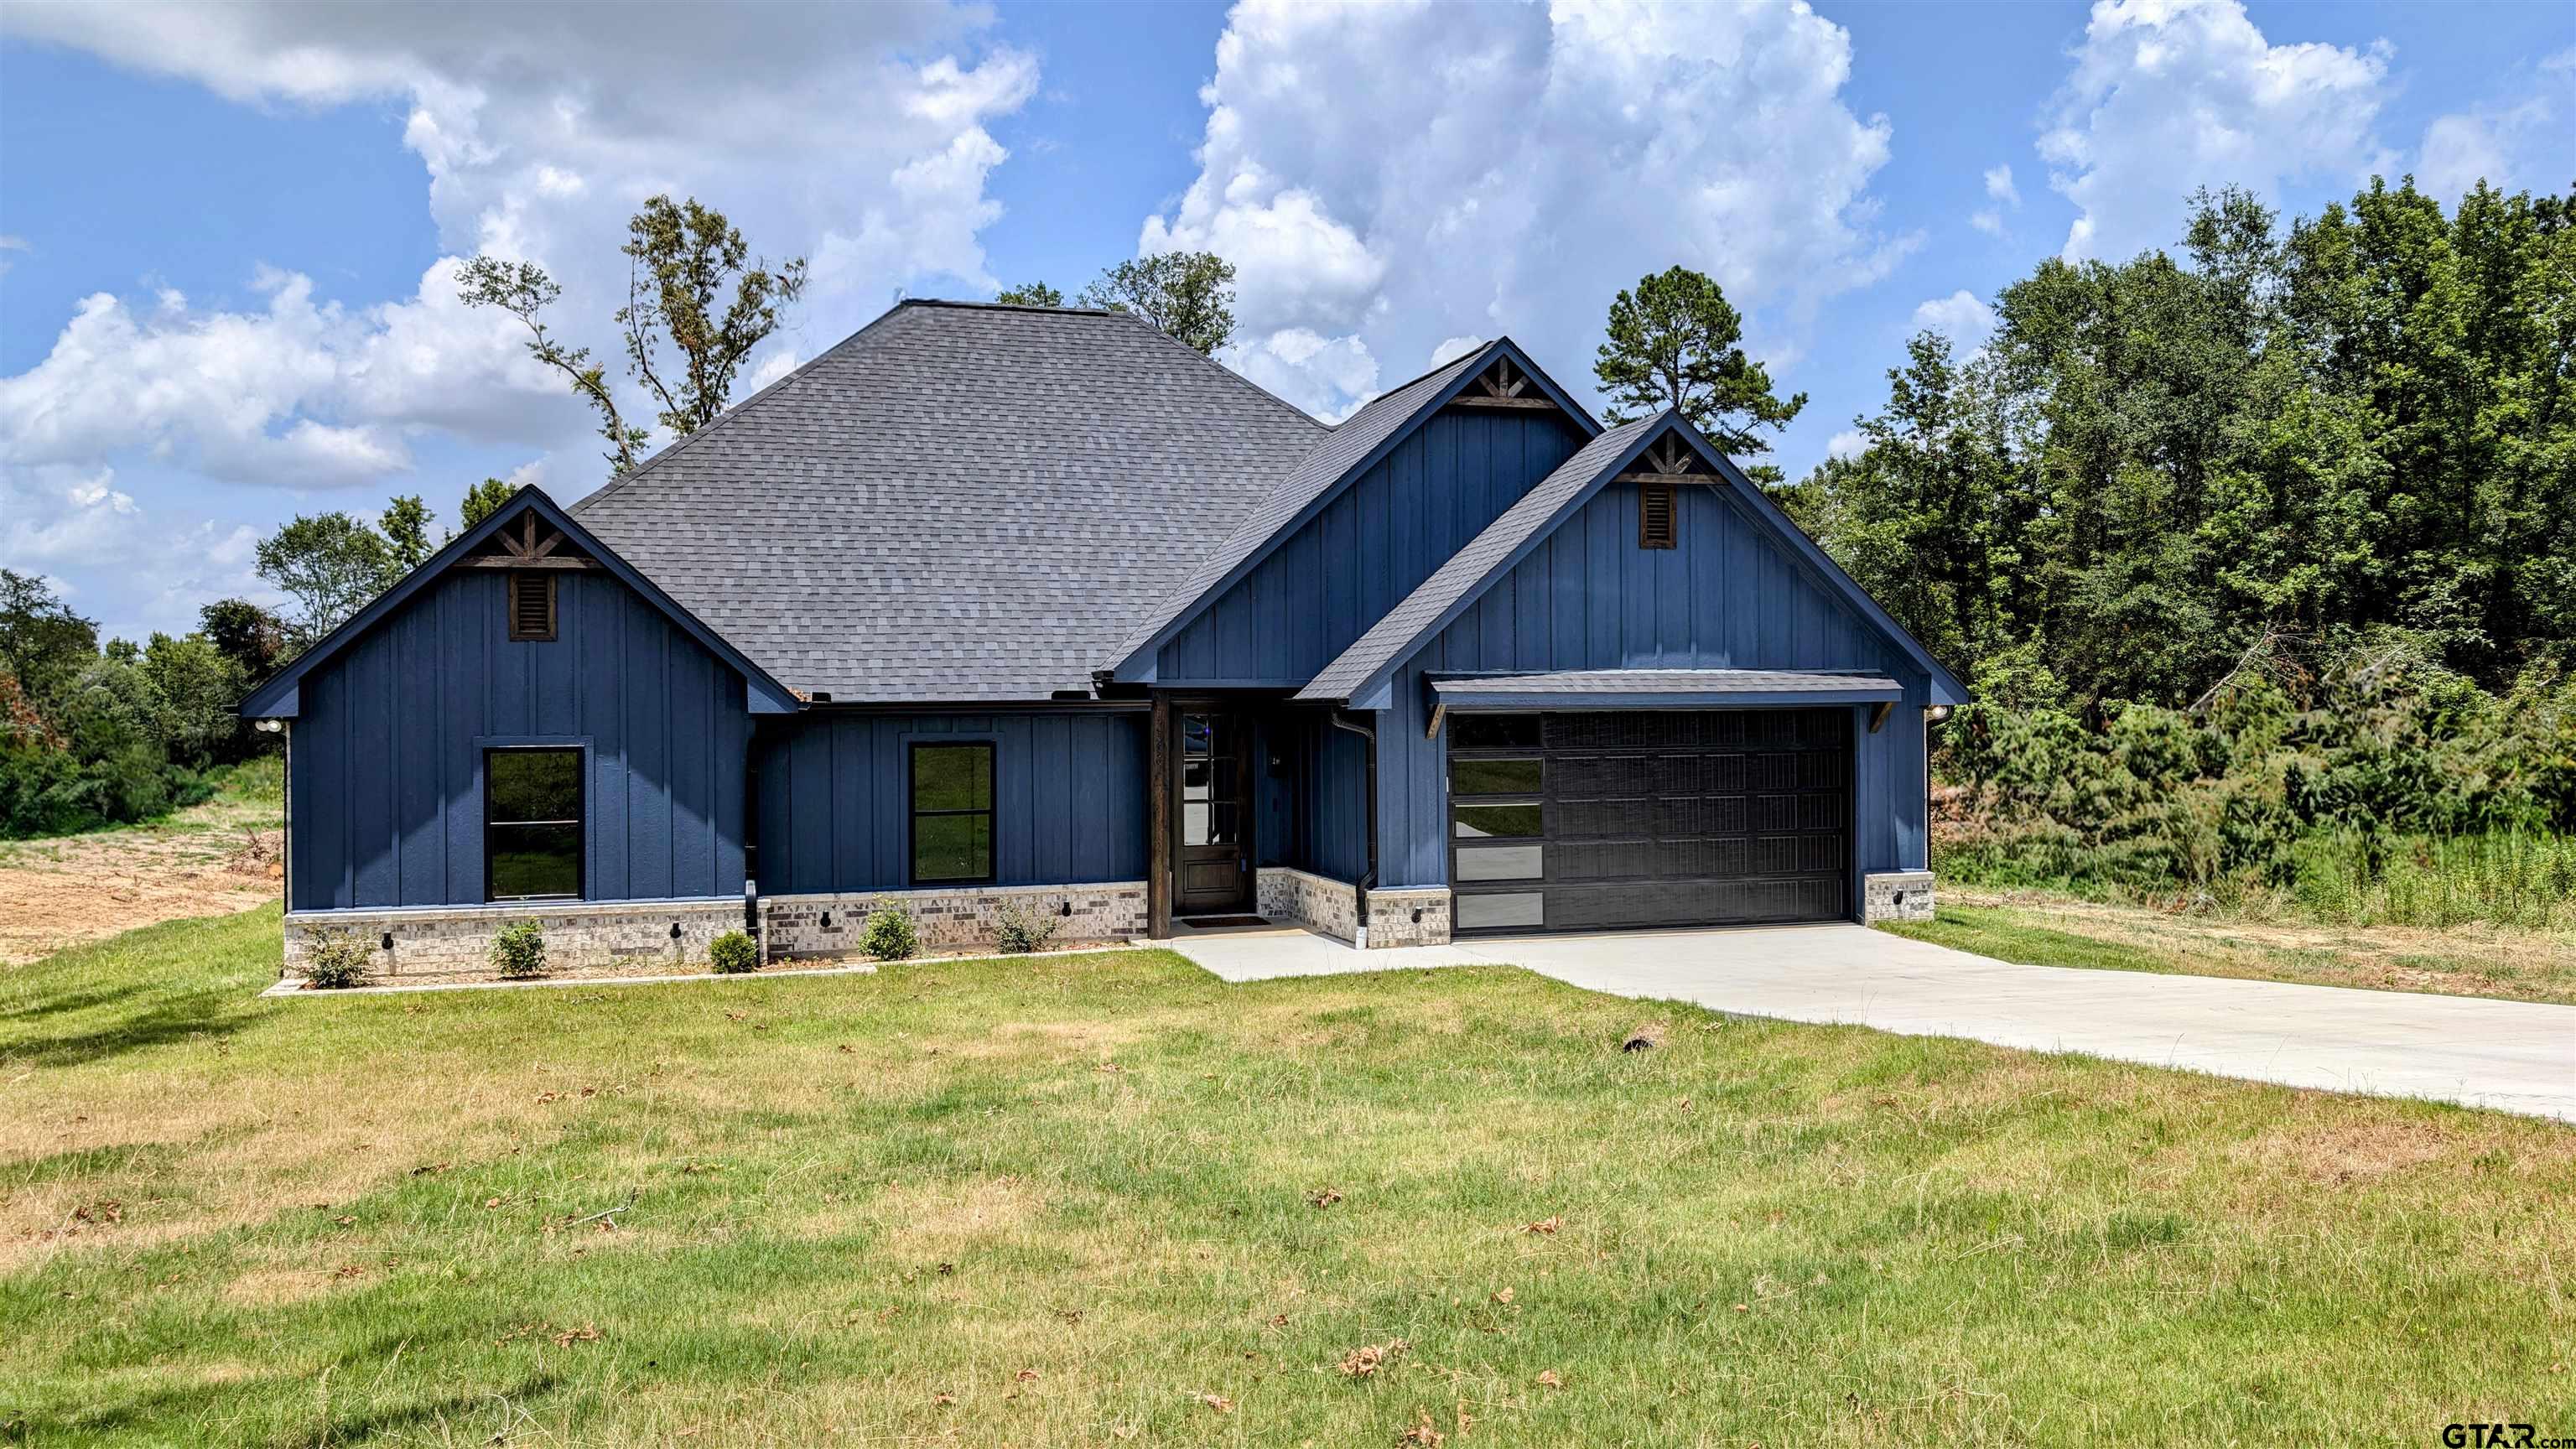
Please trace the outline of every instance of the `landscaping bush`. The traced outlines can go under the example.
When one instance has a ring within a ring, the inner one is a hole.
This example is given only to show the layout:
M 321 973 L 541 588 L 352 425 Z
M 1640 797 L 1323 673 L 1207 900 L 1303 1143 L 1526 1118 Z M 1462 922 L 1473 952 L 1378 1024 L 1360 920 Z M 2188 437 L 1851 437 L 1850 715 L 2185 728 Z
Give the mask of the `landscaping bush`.
M 882 961 L 907 959 L 918 951 L 918 934 L 916 924 L 908 912 L 893 906 L 880 906 L 866 917 L 860 941 L 861 947 L 869 956 Z
M 1023 908 L 1017 901 L 1005 901 L 996 912 L 996 931 L 999 948 L 1003 953 L 1016 954 L 1032 953 L 1047 949 L 1063 926 L 1061 917 Z
M 340 928 L 313 928 L 306 931 L 308 950 L 304 971 L 306 986 L 316 989 L 346 989 L 364 984 L 369 969 L 369 953 L 364 943 L 350 931 Z
M 750 936 L 741 931 L 730 931 L 716 937 L 709 945 L 709 958 L 712 971 L 718 974 L 744 974 L 756 971 L 760 966 L 758 949 Z
M 546 951 L 541 927 L 535 920 L 523 920 L 507 926 L 495 936 L 490 949 L 490 962 L 504 979 L 522 980 L 542 976 L 547 969 Z

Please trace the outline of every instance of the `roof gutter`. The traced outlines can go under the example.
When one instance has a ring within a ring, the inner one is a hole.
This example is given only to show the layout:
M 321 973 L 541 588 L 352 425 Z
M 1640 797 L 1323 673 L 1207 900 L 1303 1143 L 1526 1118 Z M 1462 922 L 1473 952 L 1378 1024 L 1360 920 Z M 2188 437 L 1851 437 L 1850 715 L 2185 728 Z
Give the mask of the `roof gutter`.
M 1335 709 L 1329 717 L 1335 727 L 1361 736 L 1366 742 L 1365 828 L 1366 832 L 1366 870 L 1356 889 L 1355 945 L 1360 949 L 1367 949 L 1369 898 L 1378 881 L 1378 737 L 1375 725 L 1359 723 L 1345 711 Z

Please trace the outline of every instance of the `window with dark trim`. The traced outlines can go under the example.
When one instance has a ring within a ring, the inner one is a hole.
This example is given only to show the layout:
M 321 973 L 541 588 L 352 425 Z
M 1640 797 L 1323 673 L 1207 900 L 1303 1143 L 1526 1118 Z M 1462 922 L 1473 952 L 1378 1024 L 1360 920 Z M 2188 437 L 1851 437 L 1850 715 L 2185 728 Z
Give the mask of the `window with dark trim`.
M 985 883 L 994 879 L 994 745 L 989 742 L 915 742 L 911 745 L 909 762 L 911 793 L 910 835 L 911 879 L 916 885 Z
M 557 637 L 556 584 L 554 573 L 540 570 L 519 570 L 508 573 L 509 611 L 509 639 L 514 642 L 546 642 Z
M 486 900 L 501 901 L 581 899 L 584 893 L 583 813 L 585 800 L 583 751 L 577 748 L 491 748 L 484 751 Z
M 1675 547 L 1675 495 L 1672 485 L 1648 483 L 1640 487 L 1639 546 L 1645 549 L 1671 549 Z

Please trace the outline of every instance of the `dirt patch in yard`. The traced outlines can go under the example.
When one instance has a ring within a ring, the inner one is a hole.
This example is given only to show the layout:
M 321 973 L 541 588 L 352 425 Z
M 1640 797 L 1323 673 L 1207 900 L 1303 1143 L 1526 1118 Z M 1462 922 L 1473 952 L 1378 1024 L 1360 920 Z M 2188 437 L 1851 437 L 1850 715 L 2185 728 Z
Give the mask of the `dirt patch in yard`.
M 238 805 L 214 803 L 182 812 L 168 824 L 114 829 L 80 835 L 0 845 L 0 965 L 24 965 L 67 947 L 168 920 L 238 912 L 276 900 L 282 888 L 280 837 L 271 805 L 264 828 Z

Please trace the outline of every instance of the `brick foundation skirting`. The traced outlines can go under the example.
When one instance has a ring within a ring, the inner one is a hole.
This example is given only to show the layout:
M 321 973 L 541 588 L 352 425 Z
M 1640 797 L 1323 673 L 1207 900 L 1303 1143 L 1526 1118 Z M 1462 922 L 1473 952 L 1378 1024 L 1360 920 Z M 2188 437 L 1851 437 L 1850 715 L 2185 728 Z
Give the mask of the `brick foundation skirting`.
M 859 944 L 867 914 L 881 906 L 895 906 L 913 915 L 920 947 L 931 951 L 993 944 L 999 909 L 1006 903 L 1059 922 L 1056 944 L 1141 938 L 1146 928 L 1145 883 L 1127 882 L 764 896 L 760 900 L 766 960 L 862 954 Z
M 1929 871 L 1871 873 L 1865 876 L 1864 921 L 1870 923 L 1891 920 L 1929 920 L 1933 918 L 1935 905 L 1935 876 Z
M 1346 942 L 1358 941 L 1358 885 L 1291 868 L 1274 866 L 1259 868 L 1257 892 L 1259 914 L 1274 921 L 1303 925 Z M 1370 949 L 1449 943 L 1451 936 L 1451 893 L 1447 887 L 1378 888 L 1368 892 L 1368 927 L 1366 945 Z
M 1257 908 L 1260 915 L 1277 923 L 1300 924 L 1347 942 L 1356 938 L 1356 885 L 1285 866 L 1264 866 L 1257 870 Z
M 1450 944 L 1452 937 L 1451 890 L 1445 887 L 1377 888 L 1368 893 L 1369 932 L 1366 945 L 1371 949 Z
M 491 940 L 504 926 L 534 919 L 543 931 L 550 970 L 590 967 L 660 965 L 677 972 L 705 968 L 709 944 L 722 933 L 745 929 L 745 911 L 740 897 L 684 900 L 295 911 L 284 918 L 284 979 L 300 979 L 317 931 L 346 930 L 367 950 L 369 975 L 379 981 L 494 978 L 488 955 Z

